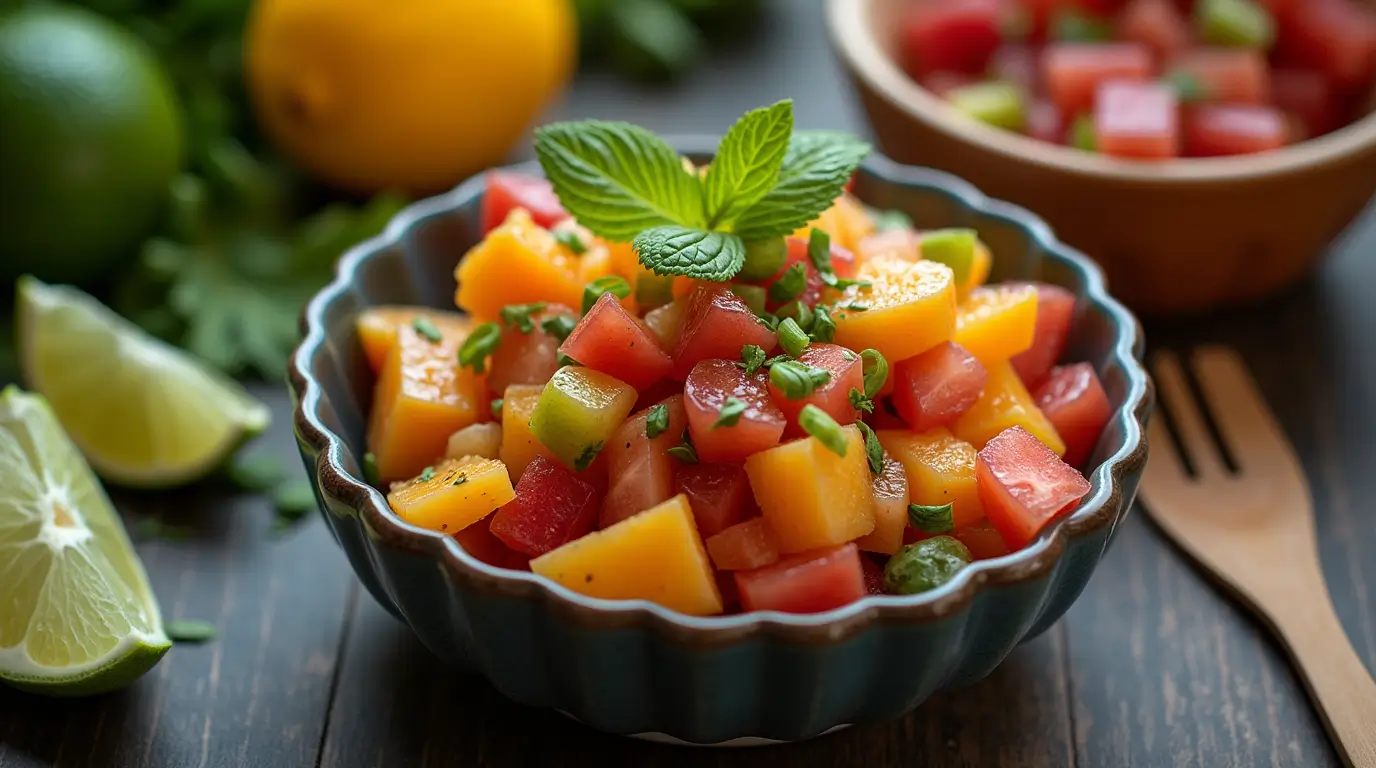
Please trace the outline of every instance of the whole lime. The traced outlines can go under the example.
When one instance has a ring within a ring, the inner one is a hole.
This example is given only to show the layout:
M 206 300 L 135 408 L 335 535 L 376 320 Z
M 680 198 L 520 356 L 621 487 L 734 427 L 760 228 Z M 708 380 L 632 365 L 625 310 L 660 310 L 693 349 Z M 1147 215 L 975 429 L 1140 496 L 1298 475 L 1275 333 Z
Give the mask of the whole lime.
M 104 18 L 78 8 L 42 4 L 0 12 L 0 192 L 0 285 L 27 271 L 49 281 L 87 283 L 111 273 L 158 221 L 169 182 L 182 166 L 183 142 L 180 108 L 170 82 L 149 49 L 136 37 Z

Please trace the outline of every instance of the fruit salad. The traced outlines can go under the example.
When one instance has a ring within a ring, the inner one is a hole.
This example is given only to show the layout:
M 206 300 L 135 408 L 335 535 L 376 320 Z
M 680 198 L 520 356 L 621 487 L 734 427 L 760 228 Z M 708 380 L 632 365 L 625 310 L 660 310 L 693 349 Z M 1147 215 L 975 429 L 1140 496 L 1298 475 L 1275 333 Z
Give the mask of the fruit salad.
M 1049 142 L 1117 157 L 1144 160 L 1248 154 L 1272 150 L 1333 131 L 1367 113 L 1376 69 L 1376 10 L 1359 0 L 911 0 L 899 34 L 903 65 L 912 77 L 959 111 L 982 122 Z
M 1025 546 L 1054 520 L 1074 510 L 1091 488 L 1082 472 L 1113 409 L 1092 365 L 1062 364 L 1076 299 L 1061 287 L 1031 283 L 985 285 L 994 256 L 972 229 L 916 230 L 901 213 L 871 210 L 844 189 L 868 147 L 850 136 L 793 131 L 789 101 L 749 112 L 727 133 L 711 166 L 697 169 L 648 132 L 621 123 L 569 122 L 537 130 L 536 149 L 549 180 L 506 172 L 488 173 L 481 217 L 482 239 L 457 262 L 456 310 L 393 306 L 368 308 L 356 320 L 362 355 L 376 376 L 365 469 L 402 521 L 454 537 L 467 553 L 495 567 L 532 571 L 577 593 L 610 600 L 641 599 L 693 616 L 765 610 L 802 613 L 832 610 L 872 594 L 914 594 L 937 588 L 974 560 L 999 557 Z

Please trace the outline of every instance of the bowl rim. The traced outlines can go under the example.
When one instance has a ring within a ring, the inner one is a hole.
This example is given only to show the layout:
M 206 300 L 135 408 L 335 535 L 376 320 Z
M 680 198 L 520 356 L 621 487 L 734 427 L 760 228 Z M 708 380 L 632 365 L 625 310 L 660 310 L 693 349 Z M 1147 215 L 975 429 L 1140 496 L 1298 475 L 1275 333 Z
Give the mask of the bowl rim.
M 1209 158 L 1178 158 L 1162 162 L 1133 162 L 1052 144 L 987 125 L 953 111 L 944 101 L 916 83 L 891 58 L 877 36 L 871 22 L 871 10 L 879 0 L 828 0 L 827 15 L 831 44 L 856 79 L 861 80 L 881 98 L 911 118 L 954 138 L 1009 160 L 1096 179 L 1129 181 L 1146 184 L 1225 184 L 1264 179 L 1337 163 L 1352 154 L 1376 145 L 1376 111 L 1330 133 L 1276 150 L 1244 156 Z
M 388 247 L 398 246 L 417 221 L 446 213 L 483 194 L 485 174 L 476 175 L 449 192 L 410 204 L 392 219 L 382 233 L 349 249 L 337 263 L 333 280 L 312 298 L 302 313 L 303 337 L 291 358 L 287 378 L 294 397 L 293 421 L 297 439 L 318 457 L 312 479 L 321 495 L 355 511 L 369 534 L 383 544 L 435 558 L 456 577 L 499 594 L 535 600 L 583 626 L 602 628 L 648 627 L 682 642 L 700 646 L 732 644 L 758 636 L 783 637 L 797 643 L 831 643 L 849 637 L 880 621 L 923 622 L 949 617 L 969 608 L 984 590 L 1051 574 L 1071 539 L 1114 525 L 1130 506 L 1123 497 L 1124 478 L 1140 472 L 1146 461 L 1145 425 L 1153 403 L 1153 386 L 1141 362 L 1143 335 L 1139 320 L 1107 292 L 1102 270 L 1080 252 L 1058 241 L 1047 223 L 1023 208 L 987 197 L 969 183 L 943 171 L 898 164 L 875 152 L 860 167 L 858 186 L 868 177 L 888 184 L 939 189 L 976 214 L 999 217 L 1025 230 L 1044 256 L 1055 253 L 1084 276 L 1084 301 L 1109 314 L 1116 332 L 1110 356 L 1125 371 L 1126 397 L 1112 418 L 1122 423 L 1124 443 L 1090 474 L 1091 492 L 1075 511 L 1049 525 L 1030 545 L 1002 557 L 974 562 L 940 588 L 914 596 L 869 595 L 851 604 L 819 614 L 797 614 L 763 611 L 727 616 L 693 617 L 644 600 L 610 600 L 585 596 L 531 572 L 497 568 L 473 558 L 450 536 L 413 526 L 391 512 L 383 494 L 346 468 L 344 440 L 327 427 L 319 414 L 325 393 L 311 370 L 328 342 L 324 320 L 327 308 L 350 290 L 362 265 Z M 711 155 L 717 140 L 700 137 L 669 137 L 668 142 L 684 155 Z M 495 170 L 540 174 L 539 164 L 532 161 Z

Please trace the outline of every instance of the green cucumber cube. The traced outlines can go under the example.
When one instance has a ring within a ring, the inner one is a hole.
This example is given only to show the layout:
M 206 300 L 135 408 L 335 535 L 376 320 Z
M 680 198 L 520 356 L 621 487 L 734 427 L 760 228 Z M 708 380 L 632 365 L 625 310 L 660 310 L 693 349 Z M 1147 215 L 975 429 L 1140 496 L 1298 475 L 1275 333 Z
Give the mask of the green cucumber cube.
M 921 258 L 945 264 L 953 270 L 956 285 L 963 285 L 968 282 L 973 266 L 978 239 L 975 230 L 960 228 L 947 228 L 922 233 L 920 241 Z
M 765 314 L 767 291 L 763 286 L 732 284 L 730 288 L 731 292 L 741 299 L 756 316 Z
M 584 367 L 567 366 L 557 371 L 546 385 L 531 415 L 529 426 L 533 434 L 560 461 L 576 471 L 586 469 L 632 410 L 638 395 L 634 388 L 609 375 Z
M 1274 42 L 1276 34 L 1275 22 L 1269 11 L 1253 0 L 1198 0 L 1195 11 L 1195 22 L 1198 33 L 1205 42 L 1213 45 L 1250 47 L 1269 49 Z M 1318 0 L 1305 0 L 1305 2 L 1315 2 Z
M 1095 122 L 1093 116 L 1087 113 L 1080 113 L 1072 122 L 1069 132 L 1069 146 L 1088 152 L 1095 152 L 1097 146 L 1095 132 Z
M 957 110 L 973 118 L 993 126 L 1019 132 L 1024 126 L 1026 110 L 1024 95 L 1018 87 L 1006 82 L 993 81 L 956 88 L 949 92 L 947 99 Z

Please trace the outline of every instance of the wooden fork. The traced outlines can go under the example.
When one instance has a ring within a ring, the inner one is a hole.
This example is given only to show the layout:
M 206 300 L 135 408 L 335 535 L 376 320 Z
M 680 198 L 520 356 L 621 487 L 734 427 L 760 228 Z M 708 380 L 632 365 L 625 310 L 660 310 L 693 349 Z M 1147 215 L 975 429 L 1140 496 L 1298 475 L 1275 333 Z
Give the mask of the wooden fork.
M 1140 491 L 1148 512 L 1175 542 L 1230 589 L 1267 625 L 1289 653 L 1345 765 L 1376 768 L 1376 684 L 1349 642 L 1332 605 L 1319 562 L 1311 497 L 1304 473 L 1290 443 L 1266 405 L 1239 355 L 1231 349 L 1207 346 L 1193 354 L 1193 369 L 1208 409 L 1237 469 L 1231 473 L 1221 458 L 1175 355 L 1162 352 L 1152 362 L 1162 404 L 1169 410 L 1181 443 L 1178 449 L 1160 417 L 1149 424 L 1150 452 Z M 1195 472 L 1186 472 L 1179 450 L 1186 450 Z

